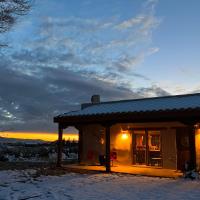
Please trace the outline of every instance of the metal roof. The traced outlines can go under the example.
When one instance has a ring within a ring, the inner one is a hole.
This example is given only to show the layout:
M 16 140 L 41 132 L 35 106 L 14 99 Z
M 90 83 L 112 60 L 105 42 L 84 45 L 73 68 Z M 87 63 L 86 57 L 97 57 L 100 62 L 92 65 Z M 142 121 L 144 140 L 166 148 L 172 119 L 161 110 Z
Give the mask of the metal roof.
M 92 104 L 89 106 L 81 110 L 65 113 L 58 116 L 57 117 L 83 116 L 99 115 L 106 114 L 125 113 L 146 112 L 159 111 L 174 110 L 193 109 L 200 108 L 200 93 L 196 93 L 194 94 L 180 95 L 172 96 L 158 97 L 150 98 L 136 99 L 128 100 L 114 101 L 106 102 L 102 102 L 98 104 Z

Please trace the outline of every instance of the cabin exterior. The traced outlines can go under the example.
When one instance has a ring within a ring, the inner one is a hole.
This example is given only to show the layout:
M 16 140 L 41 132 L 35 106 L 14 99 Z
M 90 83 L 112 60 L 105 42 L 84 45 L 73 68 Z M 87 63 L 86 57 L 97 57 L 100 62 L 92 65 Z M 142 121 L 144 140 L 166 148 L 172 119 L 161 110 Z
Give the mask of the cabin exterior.
M 167 169 L 178 170 L 182 171 L 187 161 L 194 168 L 199 169 L 200 165 L 200 131 L 199 127 L 200 117 L 200 94 L 183 95 L 138 99 L 107 102 L 100 102 L 100 95 L 93 95 L 90 103 L 82 104 L 81 110 L 65 113 L 55 117 L 53 122 L 58 123 L 58 136 L 59 140 L 57 165 L 61 166 L 62 138 L 63 130 L 69 126 L 75 126 L 79 131 L 79 164 L 87 166 L 96 165 L 100 165 L 105 166 L 105 171 L 110 172 L 113 166 L 125 166 L 129 167 L 133 166 L 142 167 Z

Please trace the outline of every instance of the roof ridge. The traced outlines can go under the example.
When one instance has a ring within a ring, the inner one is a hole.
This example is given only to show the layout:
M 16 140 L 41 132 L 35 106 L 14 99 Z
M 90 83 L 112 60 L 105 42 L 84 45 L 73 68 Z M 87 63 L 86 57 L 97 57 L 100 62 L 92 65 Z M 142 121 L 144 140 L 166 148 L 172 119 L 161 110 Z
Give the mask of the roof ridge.
M 200 93 L 189 93 L 191 94 L 187 94 L 171 95 L 164 96 L 154 97 L 140 98 L 132 99 L 128 99 L 112 101 L 107 101 L 101 102 L 97 104 L 91 105 L 91 106 L 104 104 L 117 103 L 125 102 L 136 101 L 142 101 L 158 99 L 173 98 L 181 97 L 194 96 L 200 95 Z

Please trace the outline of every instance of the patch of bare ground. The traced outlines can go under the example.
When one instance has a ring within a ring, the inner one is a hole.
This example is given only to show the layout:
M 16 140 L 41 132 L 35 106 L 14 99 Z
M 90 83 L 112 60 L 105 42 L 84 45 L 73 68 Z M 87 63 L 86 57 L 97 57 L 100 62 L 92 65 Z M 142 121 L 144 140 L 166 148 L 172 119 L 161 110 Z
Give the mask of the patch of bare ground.
M 46 176 L 59 176 L 63 175 L 67 173 L 71 173 L 88 174 L 95 174 L 99 173 L 98 171 L 94 171 L 83 169 L 78 169 L 67 167 L 66 168 L 66 164 L 72 164 L 70 163 L 64 163 L 64 166 L 62 167 L 56 167 L 56 165 L 55 163 L 51 163 L 29 162 L 0 162 L 0 170 L 19 170 L 34 169 L 35 171 L 35 173 L 30 175 L 34 178 L 41 176 L 41 175 Z

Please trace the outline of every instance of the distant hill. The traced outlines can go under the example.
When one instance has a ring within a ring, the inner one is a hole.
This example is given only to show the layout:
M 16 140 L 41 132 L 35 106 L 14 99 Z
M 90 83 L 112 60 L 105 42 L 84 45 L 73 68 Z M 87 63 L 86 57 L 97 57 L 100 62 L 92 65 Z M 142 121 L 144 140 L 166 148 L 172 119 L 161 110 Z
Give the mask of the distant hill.
M 12 144 L 10 143 L 17 144 L 43 144 L 48 142 L 41 140 L 22 139 L 9 138 L 1 137 L 0 137 L 0 143 L 3 144 L 1 143 L 6 144 L 6 143 L 9 144 L 7 143 Z

